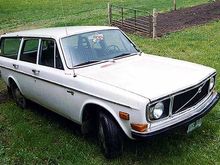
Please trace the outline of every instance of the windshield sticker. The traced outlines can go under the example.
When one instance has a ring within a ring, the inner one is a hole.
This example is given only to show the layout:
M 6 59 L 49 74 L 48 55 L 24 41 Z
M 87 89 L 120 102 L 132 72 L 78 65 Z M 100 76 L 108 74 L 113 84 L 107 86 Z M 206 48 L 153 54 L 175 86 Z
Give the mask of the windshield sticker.
M 94 43 L 98 42 L 102 40 L 104 40 L 104 35 L 102 34 L 94 34 L 96 35 L 89 36 L 88 39 L 93 41 Z

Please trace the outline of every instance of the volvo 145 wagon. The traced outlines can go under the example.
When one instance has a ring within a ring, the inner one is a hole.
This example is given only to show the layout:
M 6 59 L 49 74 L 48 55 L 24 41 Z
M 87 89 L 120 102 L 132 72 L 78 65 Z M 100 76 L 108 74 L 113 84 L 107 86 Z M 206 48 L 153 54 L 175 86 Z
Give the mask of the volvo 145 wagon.
M 132 139 L 143 139 L 180 126 L 184 126 L 188 125 L 188 132 L 201 125 L 201 118 L 216 104 L 219 99 L 219 95 L 215 90 L 216 70 L 208 67 L 184 61 L 142 53 L 137 47 L 120 29 L 113 27 L 80 27 L 75 27 L 67 27 L 49 28 L 17 32 L 2 35 L 0 39 L 0 74 L 16 102 L 20 107 L 25 108 L 27 100 L 31 100 L 77 123 L 81 125 L 81 131 L 85 134 L 97 131 L 100 143 L 105 156 L 109 158 L 115 157 L 122 153 L 123 143 L 122 134 Z

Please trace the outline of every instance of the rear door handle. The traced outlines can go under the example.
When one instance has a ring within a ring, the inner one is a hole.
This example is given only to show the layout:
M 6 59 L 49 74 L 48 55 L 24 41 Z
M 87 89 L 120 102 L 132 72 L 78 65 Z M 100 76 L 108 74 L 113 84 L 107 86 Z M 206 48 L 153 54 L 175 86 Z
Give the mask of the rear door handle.
M 74 95 L 74 91 L 72 90 L 67 90 L 67 93 L 71 93 L 69 94 Z
M 13 67 L 16 69 L 20 68 L 19 67 L 19 65 L 15 64 L 13 64 Z
M 32 69 L 32 71 L 34 74 L 35 75 L 39 75 L 40 71 L 35 69 Z

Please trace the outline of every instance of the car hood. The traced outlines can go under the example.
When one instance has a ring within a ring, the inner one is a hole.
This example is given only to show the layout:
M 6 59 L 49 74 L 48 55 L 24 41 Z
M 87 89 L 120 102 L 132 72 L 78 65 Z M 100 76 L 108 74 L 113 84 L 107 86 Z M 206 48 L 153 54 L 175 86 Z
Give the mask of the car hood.
M 169 58 L 151 55 L 142 54 L 141 56 L 137 55 L 119 59 L 114 62 L 108 62 L 90 66 L 75 70 L 76 74 L 82 76 L 93 79 L 97 81 L 105 83 L 150 99 L 150 100 L 154 100 L 179 91 L 199 83 L 209 76 L 215 72 L 215 70 L 211 68 L 201 65 Z

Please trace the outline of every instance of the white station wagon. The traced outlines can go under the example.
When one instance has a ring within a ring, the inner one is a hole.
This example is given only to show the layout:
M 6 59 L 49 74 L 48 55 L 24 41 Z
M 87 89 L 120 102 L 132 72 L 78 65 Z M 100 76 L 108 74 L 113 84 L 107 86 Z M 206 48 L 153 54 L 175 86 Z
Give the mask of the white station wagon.
M 81 125 L 82 131 L 85 134 L 97 131 L 98 136 L 104 155 L 108 158 L 112 158 L 122 153 L 123 145 L 123 134 L 132 139 L 143 139 L 175 128 L 181 126 L 188 126 L 188 132 L 201 125 L 201 118 L 216 104 L 219 99 L 219 94 L 214 90 L 216 74 L 214 69 L 204 66 L 174 59 L 145 54 L 141 52 L 129 38 L 120 30 L 114 27 L 79 27 L 73 27 L 51 28 L 32 30 L 5 34 L 1 36 L 0 43 L 0 75 L 7 85 L 19 107 L 25 108 L 27 100 L 31 100 L 77 123 Z

